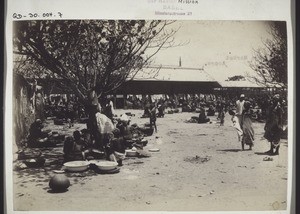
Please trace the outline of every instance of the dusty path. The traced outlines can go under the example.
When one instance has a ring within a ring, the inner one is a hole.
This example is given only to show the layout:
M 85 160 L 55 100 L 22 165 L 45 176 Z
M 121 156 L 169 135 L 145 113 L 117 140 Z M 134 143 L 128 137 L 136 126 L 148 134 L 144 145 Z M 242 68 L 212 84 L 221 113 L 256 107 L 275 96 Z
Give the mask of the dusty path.
M 93 210 L 102 211 L 106 210 L 117 211 L 133 210 L 158 211 L 176 211 L 242 210 L 270 210 L 286 208 L 287 173 L 287 142 L 283 141 L 279 156 L 274 156 L 272 161 L 263 161 L 264 155 L 259 154 L 269 149 L 266 141 L 262 139 L 264 124 L 258 123 L 254 124 L 256 142 L 252 151 L 240 151 L 241 147 L 237 141 L 237 134 L 231 125 L 230 116 L 226 114 L 225 126 L 221 127 L 216 123 L 216 117 L 211 117 L 213 124 L 197 124 L 185 123 L 184 121 L 197 114 L 189 113 L 168 114 L 166 117 L 157 121 L 158 133 L 148 138 L 149 142 L 145 149 L 156 147 L 161 151 L 153 154 L 150 158 L 131 158 L 124 161 L 124 165 L 119 174 L 102 175 L 91 172 L 66 174 L 70 179 L 72 185 L 67 192 L 58 194 L 49 193 L 48 183 L 53 169 L 27 169 L 14 173 L 14 210 Z M 131 119 L 133 123 L 142 124 L 149 120 L 139 118 L 143 111 L 129 110 L 137 115 Z M 160 136 L 163 142 L 158 145 L 155 141 L 155 136 Z M 60 155 L 62 148 L 56 148 L 55 152 Z M 75 128 L 82 128 L 82 125 L 76 124 Z M 74 130 L 68 130 L 69 134 Z

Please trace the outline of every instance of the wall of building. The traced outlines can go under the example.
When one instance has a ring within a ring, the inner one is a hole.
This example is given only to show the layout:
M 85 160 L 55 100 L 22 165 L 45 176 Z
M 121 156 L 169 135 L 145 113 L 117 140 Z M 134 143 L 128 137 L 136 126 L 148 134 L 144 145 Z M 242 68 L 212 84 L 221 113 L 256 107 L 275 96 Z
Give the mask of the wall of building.
M 15 74 L 14 77 L 14 87 L 13 91 L 14 97 L 13 103 L 14 125 L 14 141 L 16 142 L 17 146 L 20 146 L 23 139 L 25 139 L 28 134 L 29 129 L 31 124 L 37 119 L 36 115 L 35 100 L 35 87 L 30 84 L 20 75 Z

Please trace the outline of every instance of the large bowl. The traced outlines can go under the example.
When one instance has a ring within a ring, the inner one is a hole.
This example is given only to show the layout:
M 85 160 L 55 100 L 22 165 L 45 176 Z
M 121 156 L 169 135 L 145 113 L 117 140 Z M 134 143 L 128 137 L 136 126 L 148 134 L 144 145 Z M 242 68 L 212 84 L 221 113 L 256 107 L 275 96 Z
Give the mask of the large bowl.
M 74 172 L 79 172 L 84 171 L 88 169 L 90 163 L 86 161 L 72 161 L 64 163 L 65 168 L 67 171 Z
M 116 168 L 118 164 L 118 163 L 111 161 L 100 161 L 96 163 L 95 164 L 99 169 L 103 171 L 112 170 Z
M 43 158 L 40 157 L 32 159 L 24 160 L 25 165 L 29 168 L 34 168 L 43 167 L 45 163 L 46 160 Z

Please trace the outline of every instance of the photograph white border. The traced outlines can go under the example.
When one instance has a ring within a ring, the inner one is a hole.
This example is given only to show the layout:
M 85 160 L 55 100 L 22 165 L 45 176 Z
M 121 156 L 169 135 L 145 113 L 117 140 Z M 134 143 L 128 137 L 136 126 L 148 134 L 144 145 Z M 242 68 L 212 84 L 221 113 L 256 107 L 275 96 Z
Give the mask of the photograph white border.
M 287 210 L 283 211 L 243 212 L 244 213 L 290 213 L 290 209 L 292 192 L 292 186 L 291 179 L 293 175 L 292 165 L 293 161 L 294 135 L 294 92 L 294 56 L 293 38 L 291 16 L 291 2 L 288 0 L 196 0 L 198 4 L 180 4 L 184 11 L 188 12 L 192 12 L 192 15 L 155 15 L 155 11 L 162 11 L 169 12 L 169 10 L 164 9 L 163 5 L 177 5 L 179 1 L 171 0 L 88 0 L 83 1 L 75 0 L 45 0 L 41 1 L 37 0 L 23 0 L 21 1 L 11 0 L 6 1 L 6 18 L 5 22 L 6 28 L 5 37 L 6 55 L 5 88 L 5 104 L 4 108 L 5 112 L 4 123 L 5 142 L 4 146 L 5 156 L 5 187 L 6 205 L 7 213 L 73 213 L 71 212 L 13 211 L 13 190 L 12 192 L 13 184 L 12 146 L 13 136 L 13 112 L 12 104 L 13 102 L 11 94 L 13 86 L 12 83 L 12 67 L 13 63 L 12 48 L 12 22 L 18 20 L 12 17 L 14 13 L 21 14 L 35 13 L 39 14 L 51 12 L 54 13 L 62 12 L 62 18 L 56 19 L 144 19 L 181 20 L 259 20 L 286 21 L 287 25 L 288 51 L 288 117 L 288 122 L 289 130 L 288 137 L 289 141 L 288 154 L 288 165 Z M 242 213 L 240 212 L 201 212 L 202 213 Z M 34 19 L 42 19 L 40 18 L 23 18 L 19 20 Z M 94 212 L 81 212 L 80 213 L 96 213 Z M 111 213 L 121 213 L 119 212 L 108 212 Z M 165 213 L 163 212 L 154 212 L 157 213 Z

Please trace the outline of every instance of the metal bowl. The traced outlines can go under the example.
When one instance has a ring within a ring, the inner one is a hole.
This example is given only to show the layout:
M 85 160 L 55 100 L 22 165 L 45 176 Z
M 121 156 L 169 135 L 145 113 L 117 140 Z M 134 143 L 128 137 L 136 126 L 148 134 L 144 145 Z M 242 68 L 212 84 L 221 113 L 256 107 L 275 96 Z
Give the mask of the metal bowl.
M 72 161 L 64 163 L 65 168 L 67 171 L 74 172 L 79 172 L 84 171 L 88 169 L 90 163 L 87 161 Z
M 29 168 L 34 168 L 43 167 L 45 163 L 46 160 L 44 158 L 38 157 L 40 158 L 36 158 L 25 160 L 23 161 L 25 165 Z
M 100 161 L 94 164 L 101 170 L 104 171 L 108 170 L 112 170 L 116 168 L 118 164 L 118 163 L 111 161 Z

